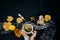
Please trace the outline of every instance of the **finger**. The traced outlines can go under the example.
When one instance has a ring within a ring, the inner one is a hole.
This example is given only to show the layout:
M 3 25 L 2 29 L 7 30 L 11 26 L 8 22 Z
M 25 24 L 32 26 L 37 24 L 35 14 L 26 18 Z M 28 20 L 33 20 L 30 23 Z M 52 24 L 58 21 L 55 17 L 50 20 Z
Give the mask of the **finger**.
M 37 31 L 34 31 L 34 35 L 38 34 L 37 33 Z
M 37 31 L 34 31 L 32 36 L 35 37 L 37 35 Z
M 22 29 L 22 35 L 25 36 L 29 36 L 25 33 Z

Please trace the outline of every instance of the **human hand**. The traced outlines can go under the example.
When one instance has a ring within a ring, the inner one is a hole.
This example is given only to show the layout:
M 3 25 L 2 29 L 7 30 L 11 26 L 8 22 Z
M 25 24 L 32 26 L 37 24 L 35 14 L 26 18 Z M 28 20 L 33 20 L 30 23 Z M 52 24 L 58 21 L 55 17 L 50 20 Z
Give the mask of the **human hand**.
M 24 40 L 29 40 L 29 36 L 22 30 L 22 36 L 26 39 Z M 38 31 L 34 31 L 32 36 L 30 36 L 30 40 L 34 40 L 35 36 L 36 38 L 37 32 Z
M 40 15 L 39 17 L 39 21 L 38 19 L 37 24 L 42 25 L 44 24 L 44 20 L 43 15 Z
M 23 36 L 25 40 L 29 40 L 29 36 L 27 35 L 23 29 L 23 27 L 21 31 L 22 31 L 22 36 Z
M 23 37 L 27 37 L 28 36 L 24 31 L 23 29 L 22 31 L 22 35 Z
M 37 31 L 34 31 L 32 36 L 29 38 L 34 39 L 36 37 L 37 33 Z

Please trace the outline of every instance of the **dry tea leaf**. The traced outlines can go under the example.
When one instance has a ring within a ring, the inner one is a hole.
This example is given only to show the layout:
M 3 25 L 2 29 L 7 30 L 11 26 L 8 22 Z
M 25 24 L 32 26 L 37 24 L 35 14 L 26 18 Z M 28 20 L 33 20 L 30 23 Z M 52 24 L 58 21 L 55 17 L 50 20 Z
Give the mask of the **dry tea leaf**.
M 35 19 L 35 17 L 33 16 L 29 18 L 31 19 L 29 20 L 34 21 Z

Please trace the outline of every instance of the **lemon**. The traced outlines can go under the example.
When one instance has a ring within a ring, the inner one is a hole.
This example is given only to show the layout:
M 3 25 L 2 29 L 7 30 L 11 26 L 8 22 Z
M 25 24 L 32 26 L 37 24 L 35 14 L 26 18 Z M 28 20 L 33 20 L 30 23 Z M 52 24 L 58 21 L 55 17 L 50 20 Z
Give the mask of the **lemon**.
M 47 23 L 50 19 L 51 21 L 51 16 L 49 15 L 45 15 L 44 19 Z
M 22 18 L 18 17 L 16 20 L 17 23 L 21 23 L 23 21 Z
M 12 16 L 8 16 L 7 19 L 7 21 L 11 22 L 13 19 L 13 17 Z
M 13 29 L 14 31 L 16 27 L 14 25 L 10 25 L 9 28 L 9 30 L 13 31 Z

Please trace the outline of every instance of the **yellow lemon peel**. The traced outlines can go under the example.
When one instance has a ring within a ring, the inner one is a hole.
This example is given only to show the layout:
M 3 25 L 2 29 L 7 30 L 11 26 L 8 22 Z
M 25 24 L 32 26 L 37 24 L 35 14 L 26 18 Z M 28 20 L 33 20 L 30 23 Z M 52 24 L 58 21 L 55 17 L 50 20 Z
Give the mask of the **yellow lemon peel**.
M 16 27 L 14 25 L 10 25 L 9 28 L 9 30 L 14 31 Z

